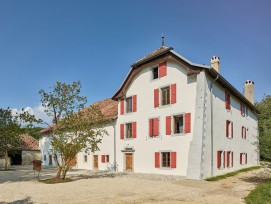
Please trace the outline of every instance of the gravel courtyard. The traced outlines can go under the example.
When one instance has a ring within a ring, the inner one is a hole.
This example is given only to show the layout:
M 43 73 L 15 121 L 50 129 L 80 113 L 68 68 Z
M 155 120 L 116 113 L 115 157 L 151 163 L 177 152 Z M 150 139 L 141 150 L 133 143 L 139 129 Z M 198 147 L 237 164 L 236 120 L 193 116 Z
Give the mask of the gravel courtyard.
M 73 170 L 68 175 L 77 181 L 58 184 L 45 184 L 34 180 L 33 175 L 32 167 L 29 166 L 25 167 L 15 167 L 15 171 L 0 171 L 0 204 L 9 203 L 21 204 L 22 203 L 115 203 L 198 203 L 202 204 L 207 203 L 223 204 L 228 203 L 234 204 L 240 203 L 244 203 L 243 199 L 255 186 L 257 182 L 255 175 L 263 169 L 240 174 L 234 177 L 215 182 L 186 180 L 182 178 L 174 176 L 164 176 L 144 174 L 124 173 L 115 174 L 113 173 L 95 172 L 84 170 Z M 47 178 L 55 174 L 55 168 L 47 168 L 42 170 L 41 179 Z

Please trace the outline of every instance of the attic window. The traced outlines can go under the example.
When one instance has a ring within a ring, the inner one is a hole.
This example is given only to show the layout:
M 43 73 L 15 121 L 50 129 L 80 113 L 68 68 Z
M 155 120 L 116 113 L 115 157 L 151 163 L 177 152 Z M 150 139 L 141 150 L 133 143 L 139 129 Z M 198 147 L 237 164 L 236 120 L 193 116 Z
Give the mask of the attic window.
M 159 75 L 158 74 L 158 67 L 156 67 L 152 69 L 153 77 L 153 79 L 157 79 Z

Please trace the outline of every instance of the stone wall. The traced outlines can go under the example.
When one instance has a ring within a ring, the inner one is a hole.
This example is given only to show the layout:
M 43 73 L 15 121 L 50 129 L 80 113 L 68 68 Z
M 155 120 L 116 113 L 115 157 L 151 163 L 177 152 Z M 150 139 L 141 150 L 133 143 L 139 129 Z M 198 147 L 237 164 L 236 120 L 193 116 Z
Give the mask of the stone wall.
M 33 150 L 31 151 L 27 150 L 23 150 L 22 153 L 22 165 L 31 165 L 33 160 L 40 160 L 40 151 L 38 150 Z

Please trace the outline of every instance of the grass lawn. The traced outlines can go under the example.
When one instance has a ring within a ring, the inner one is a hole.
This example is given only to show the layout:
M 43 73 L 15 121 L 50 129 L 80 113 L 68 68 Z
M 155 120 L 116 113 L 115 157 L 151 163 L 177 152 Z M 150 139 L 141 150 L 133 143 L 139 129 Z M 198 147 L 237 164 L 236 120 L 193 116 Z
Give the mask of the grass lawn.
M 212 177 L 205 179 L 208 181 L 216 181 L 227 178 L 228 177 L 234 176 L 242 172 L 245 172 L 253 170 L 259 169 L 262 167 L 260 166 L 253 166 L 255 167 L 244 168 L 246 169 L 241 169 L 237 171 L 231 172 L 223 175 Z
M 245 199 L 245 200 L 247 204 L 270 204 L 271 202 L 271 180 L 267 180 L 267 181 L 261 183 L 252 191 L 250 193 Z

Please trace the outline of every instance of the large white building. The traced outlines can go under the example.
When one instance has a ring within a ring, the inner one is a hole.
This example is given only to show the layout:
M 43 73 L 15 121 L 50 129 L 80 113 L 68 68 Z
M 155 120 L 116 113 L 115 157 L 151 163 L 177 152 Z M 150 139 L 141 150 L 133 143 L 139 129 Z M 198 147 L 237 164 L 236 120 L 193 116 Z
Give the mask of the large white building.
M 210 66 L 192 63 L 177 53 L 170 47 L 163 46 L 132 64 L 130 71 L 120 88 L 111 99 L 107 99 L 96 103 L 101 109 L 105 116 L 112 118 L 112 123 L 105 126 L 109 136 L 104 136 L 98 152 L 88 154 L 84 152 L 78 153 L 76 167 L 82 169 L 96 169 L 103 170 L 111 168 L 115 163 L 118 171 L 128 171 L 142 173 L 150 173 L 183 176 L 190 179 L 201 179 L 229 172 L 259 164 L 258 135 L 258 111 L 254 105 L 254 84 L 251 80 L 244 83 L 244 96 L 224 78 L 219 74 L 219 57 L 212 57 Z M 50 134 L 50 130 L 46 128 L 43 132 L 44 136 L 39 145 L 47 148 L 41 148 L 42 159 L 50 157 L 49 142 L 46 135 Z M 45 165 L 48 161 L 43 161 Z

